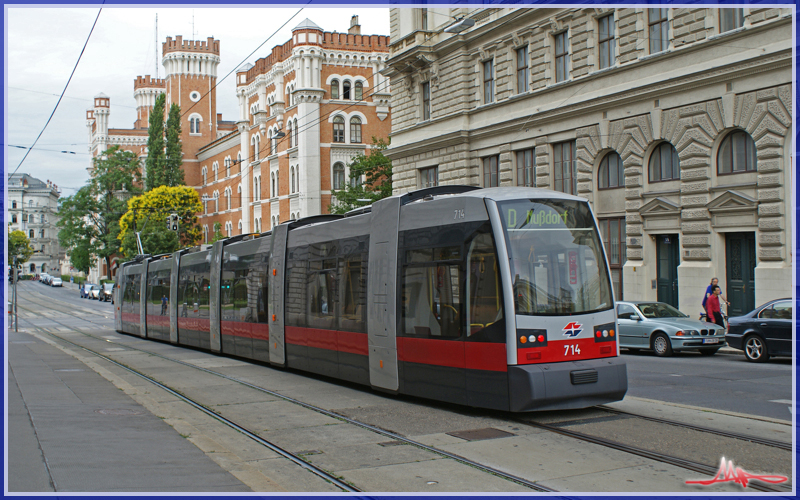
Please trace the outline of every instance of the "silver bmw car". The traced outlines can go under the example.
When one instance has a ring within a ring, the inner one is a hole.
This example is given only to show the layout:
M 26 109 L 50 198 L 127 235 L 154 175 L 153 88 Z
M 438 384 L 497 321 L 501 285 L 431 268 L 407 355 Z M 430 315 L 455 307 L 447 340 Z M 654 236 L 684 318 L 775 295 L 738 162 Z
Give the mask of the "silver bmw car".
M 635 351 L 642 349 L 652 349 L 657 356 L 670 356 L 674 351 L 697 350 L 704 355 L 712 355 L 726 345 L 724 329 L 715 324 L 695 320 L 666 303 L 649 301 L 633 302 L 622 301 L 616 303 L 618 322 L 618 336 L 620 347 Z

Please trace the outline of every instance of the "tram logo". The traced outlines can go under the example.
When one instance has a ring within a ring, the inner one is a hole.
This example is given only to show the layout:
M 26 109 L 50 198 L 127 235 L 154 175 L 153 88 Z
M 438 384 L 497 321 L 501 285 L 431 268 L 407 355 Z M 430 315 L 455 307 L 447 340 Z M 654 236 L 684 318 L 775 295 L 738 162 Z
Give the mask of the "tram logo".
M 564 335 L 571 338 L 577 337 L 582 331 L 582 324 L 580 324 L 575 322 L 571 322 L 563 328 Z

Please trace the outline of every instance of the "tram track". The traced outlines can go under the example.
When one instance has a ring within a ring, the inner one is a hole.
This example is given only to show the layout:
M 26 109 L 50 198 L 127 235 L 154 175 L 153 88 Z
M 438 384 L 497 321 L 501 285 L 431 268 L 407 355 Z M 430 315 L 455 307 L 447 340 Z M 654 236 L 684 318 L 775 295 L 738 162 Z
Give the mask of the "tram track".
M 283 395 L 224 374 L 143 349 L 133 347 L 125 343 L 119 343 L 127 348 L 151 355 L 223 378 L 339 420 L 380 434 L 393 440 L 416 446 L 452 459 L 536 490 L 551 492 L 556 491 L 534 482 L 510 475 L 491 467 L 488 467 L 460 456 L 414 441 L 398 434 Z M 554 433 L 678 467 L 713 477 L 718 471 L 717 467 L 687 459 L 637 447 L 607 439 L 534 421 L 520 417 L 509 417 L 507 413 L 504 419 L 517 424 L 527 425 Z M 729 432 L 658 418 L 644 416 L 618 410 L 600 405 L 597 410 L 631 418 L 637 418 L 664 425 L 679 426 L 700 432 L 790 451 L 793 447 L 788 443 Z M 749 486 L 755 490 L 766 492 L 784 492 L 792 490 L 785 487 L 751 482 Z M 52 319 L 56 323 L 87 336 L 106 342 L 110 340 L 92 335 Z M 79 317 L 69 312 L 63 312 L 74 317 Z
M 216 371 L 179 360 L 151 351 L 93 335 L 49 317 L 50 321 L 95 340 L 120 345 L 126 348 L 194 369 L 238 384 L 346 423 L 359 427 L 395 441 L 416 447 L 474 468 L 482 472 L 496 476 L 538 492 L 559 492 L 557 490 L 458 455 L 420 442 L 381 428 L 299 400 Z M 138 371 L 113 360 L 109 357 L 73 342 L 24 320 L 40 332 L 75 346 L 114 364 L 143 378 L 187 402 L 201 411 L 210 415 L 228 425 L 239 430 L 238 425 L 203 405 L 186 397 L 178 392 Z M 255 433 L 241 426 L 242 432 L 263 445 L 270 447 Z M 282 455 L 285 453 L 310 466 L 300 455 L 294 455 L 284 450 L 279 451 L 273 450 Z M 21 305 L 20 309 L 30 312 L 36 312 Z M 62 312 L 74 317 L 79 317 L 68 312 Z M 357 488 L 344 491 L 358 492 Z M 322 474 L 330 474 L 323 470 Z

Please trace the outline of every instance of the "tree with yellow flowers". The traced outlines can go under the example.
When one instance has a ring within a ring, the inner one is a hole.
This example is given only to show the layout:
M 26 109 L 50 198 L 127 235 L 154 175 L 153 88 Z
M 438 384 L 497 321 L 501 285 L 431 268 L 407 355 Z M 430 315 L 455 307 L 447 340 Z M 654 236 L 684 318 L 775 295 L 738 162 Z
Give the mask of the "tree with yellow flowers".
M 119 237 L 124 255 L 129 258 L 139 253 L 134 230 L 134 220 L 136 229 L 140 234 L 144 252 L 153 255 L 174 252 L 183 247 L 193 246 L 200 240 L 202 233 L 197 224 L 197 215 L 203 208 L 197 191 L 188 186 L 160 186 L 149 191 L 140 196 L 133 197 L 128 202 L 128 210 L 120 220 L 120 230 Z M 167 227 L 167 218 L 172 214 L 176 214 L 180 217 L 179 232 L 175 233 Z

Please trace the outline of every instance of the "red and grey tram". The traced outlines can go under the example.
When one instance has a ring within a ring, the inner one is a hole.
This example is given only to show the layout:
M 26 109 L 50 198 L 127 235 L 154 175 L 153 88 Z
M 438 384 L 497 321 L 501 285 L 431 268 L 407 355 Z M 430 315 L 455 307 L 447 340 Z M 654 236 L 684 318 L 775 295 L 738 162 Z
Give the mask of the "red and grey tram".
M 590 206 L 585 199 L 547 190 L 524 188 L 476 188 L 461 186 L 441 186 L 390 197 L 342 216 L 321 215 L 281 224 L 266 233 L 238 236 L 161 256 L 142 256 L 121 266 L 117 273 L 115 328 L 121 332 L 355 382 L 381 390 L 471 406 L 518 412 L 586 407 L 622 399 L 627 389 L 626 366 L 619 356 L 613 292 L 605 253 Z

